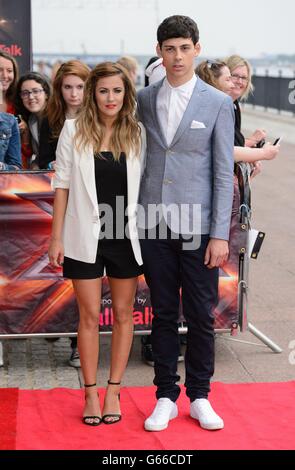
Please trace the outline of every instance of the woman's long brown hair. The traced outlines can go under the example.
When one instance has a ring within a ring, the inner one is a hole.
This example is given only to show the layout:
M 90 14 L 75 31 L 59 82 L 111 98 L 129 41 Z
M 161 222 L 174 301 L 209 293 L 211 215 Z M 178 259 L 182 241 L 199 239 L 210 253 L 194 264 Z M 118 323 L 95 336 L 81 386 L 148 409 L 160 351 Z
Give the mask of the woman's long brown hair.
M 62 95 L 62 85 L 64 77 L 68 75 L 76 75 L 84 82 L 86 81 L 89 75 L 90 71 L 89 67 L 85 64 L 77 60 L 72 60 L 61 64 L 56 74 L 55 78 L 53 82 L 53 92 L 50 98 L 48 103 L 47 114 L 48 119 L 53 138 L 58 138 L 64 124 L 66 117 L 67 106 Z
M 122 79 L 125 91 L 123 105 L 113 126 L 113 130 L 110 142 L 110 150 L 113 154 L 115 159 L 119 160 L 121 152 L 125 153 L 127 158 L 132 151 L 138 154 L 140 149 L 140 138 L 141 130 L 136 119 L 135 114 L 136 101 L 135 98 L 135 89 L 130 79 L 127 71 L 119 64 L 111 62 L 104 62 L 96 66 L 91 72 L 85 85 L 83 105 L 76 122 L 76 127 L 75 144 L 78 150 L 83 150 L 90 145 L 92 146 L 95 154 L 100 152 L 105 132 L 105 126 L 99 112 L 95 97 L 95 93 L 97 82 L 102 78 L 119 75 Z

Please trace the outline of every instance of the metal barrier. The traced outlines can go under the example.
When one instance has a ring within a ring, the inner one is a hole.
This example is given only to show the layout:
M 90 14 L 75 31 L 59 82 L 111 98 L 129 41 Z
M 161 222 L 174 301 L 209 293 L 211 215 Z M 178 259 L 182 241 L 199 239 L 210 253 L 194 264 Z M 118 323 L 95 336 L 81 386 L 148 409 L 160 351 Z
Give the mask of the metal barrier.
M 254 93 L 248 97 L 247 103 L 256 106 L 260 106 L 265 108 L 266 111 L 269 108 L 275 109 L 279 112 L 284 111 L 292 112 L 295 117 L 295 73 L 293 78 L 289 78 L 283 77 L 281 72 L 279 71 L 277 77 L 267 75 L 269 74 L 267 70 L 265 76 L 253 75 Z
M 72 336 L 76 334 L 78 321 L 78 309 L 70 280 L 63 279 L 61 270 L 53 269 L 49 264 L 47 252 L 51 227 L 53 196 L 51 185 L 52 172 L 44 171 L 28 172 L 0 172 L 0 338 L 29 337 L 33 335 L 42 336 Z M 220 270 L 219 283 L 219 301 L 215 311 L 215 331 L 234 333 L 240 325 L 241 330 L 247 327 L 246 310 L 246 289 L 242 288 L 247 281 L 242 277 L 246 271 L 241 269 L 242 259 L 244 267 L 248 265 L 247 249 L 248 223 L 242 216 L 241 208 L 246 204 L 249 192 L 246 171 L 240 171 L 238 181 L 240 185 L 235 185 L 235 195 L 232 215 L 230 249 L 230 256 L 226 265 Z M 135 334 L 145 334 L 150 332 L 152 319 L 152 311 L 148 289 L 142 276 L 140 276 L 133 314 Z M 110 291 L 107 281 L 104 277 L 101 311 L 99 317 L 100 331 L 105 334 L 112 333 L 112 307 Z M 184 318 L 179 310 L 180 332 L 185 332 Z

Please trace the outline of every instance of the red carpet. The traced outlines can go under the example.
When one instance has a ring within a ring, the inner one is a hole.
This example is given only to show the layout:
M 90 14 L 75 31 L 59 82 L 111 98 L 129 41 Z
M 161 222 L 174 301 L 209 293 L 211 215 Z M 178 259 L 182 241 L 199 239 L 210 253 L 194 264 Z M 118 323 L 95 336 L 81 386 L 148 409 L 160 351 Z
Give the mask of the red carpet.
M 84 425 L 80 419 L 84 400 L 82 390 L 58 389 L 39 391 L 7 389 L 0 389 L 0 449 L 35 450 L 61 449 L 76 450 L 82 449 L 91 450 L 133 450 L 137 449 L 156 450 L 209 450 L 213 449 L 268 450 L 286 450 L 295 448 L 295 409 L 294 405 L 295 381 L 290 383 L 242 384 L 230 384 L 213 383 L 210 398 L 215 409 L 224 418 L 225 426 L 223 431 L 212 432 L 201 429 L 197 422 L 188 417 L 189 402 L 183 391 L 179 400 L 179 417 L 171 422 L 167 430 L 156 433 L 144 432 L 143 421 L 155 405 L 154 387 L 138 388 L 123 388 L 121 395 L 121 404 L 124 418 L 117 425 L 92 427 Z M 103 399 L 104 390 L 99 392 Z
M 18 405 L 18 399 L 19 389 L 9 388 L 11 389 L 0 389 L 0 450 L 15 450 L 16 432 L 17 413 Z

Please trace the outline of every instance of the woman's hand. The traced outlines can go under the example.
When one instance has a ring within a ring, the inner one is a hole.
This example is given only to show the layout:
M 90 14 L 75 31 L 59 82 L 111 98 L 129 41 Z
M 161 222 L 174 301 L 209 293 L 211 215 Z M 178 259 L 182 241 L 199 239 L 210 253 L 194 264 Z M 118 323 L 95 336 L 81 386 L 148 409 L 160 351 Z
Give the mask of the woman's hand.
M 57 267 L 61 267 L 59 266 L 63 265 L 64 259 L 64 249 L 62 241 L 59 239 L 51 239 L 51 240 L 48 251 L 49 260 L 52 266 Z
M 269 143 L 268 143 L 261 149 L 263 153 L 263 159 L 266 160 L 273 160 L 278 154 L 280 149 L 280 145 L 275 145 L 275 146 Z
M 258 142 L 261 140 L 266 138 L 266 131 L 263 129 L 257 129 L 252 135 L 251 137 Z
M 248 138 L 246 138 L 246 146 L 251 147 L 255 147 L 261 140 L 265 140 L 266 138 L 266 131 L 263 129 L 258 129 Z
M 252 180 L 256 176 L 261 173 L 262 168 L 262 164 L 261 161 L 257 161 L 252 164 L 251 163 L 252 168 L 251 175 L 250 174 Z

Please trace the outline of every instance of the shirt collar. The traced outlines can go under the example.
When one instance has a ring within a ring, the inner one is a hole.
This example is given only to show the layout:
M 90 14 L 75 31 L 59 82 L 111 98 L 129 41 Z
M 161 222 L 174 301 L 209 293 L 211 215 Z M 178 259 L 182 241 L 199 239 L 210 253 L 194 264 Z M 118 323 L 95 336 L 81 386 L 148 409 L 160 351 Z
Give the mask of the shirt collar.
M 163 83 L 163 85 L 167 90 L 174 90 L 174 91 L 186 94 L 192 94 L 194 88 L 197 81 L 197 76 L 194 74 L 191 79 L 187 82 L 177 87 L 173 87 L 169 82 L 166 76 Z

